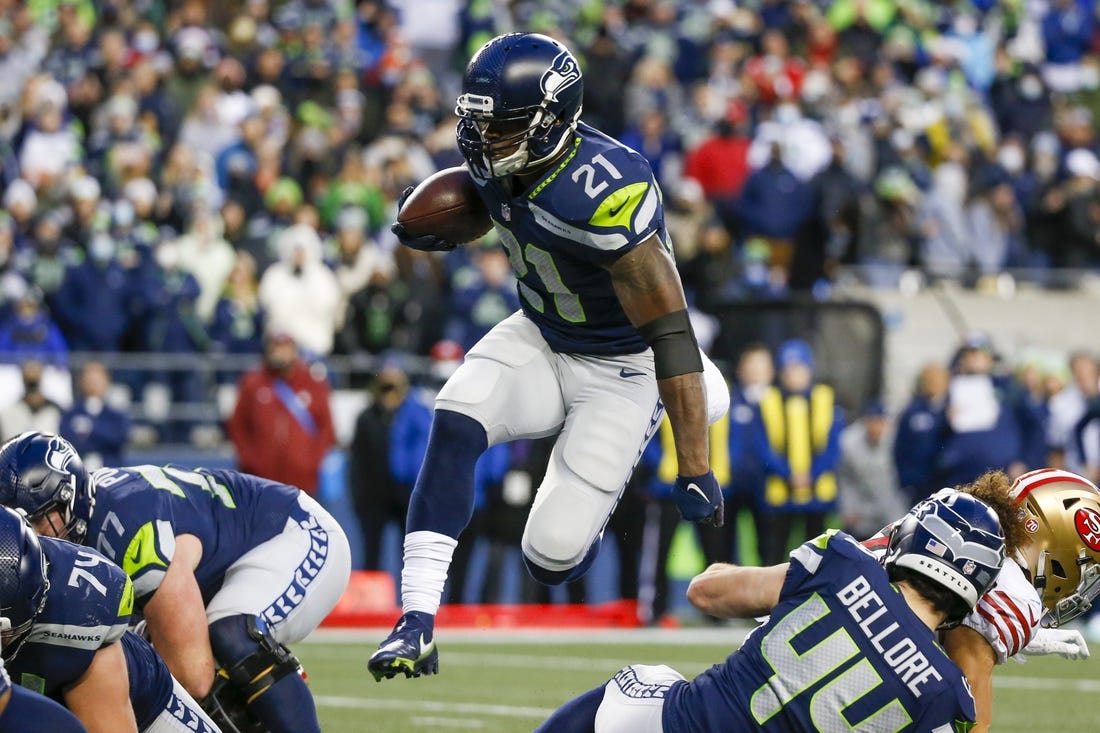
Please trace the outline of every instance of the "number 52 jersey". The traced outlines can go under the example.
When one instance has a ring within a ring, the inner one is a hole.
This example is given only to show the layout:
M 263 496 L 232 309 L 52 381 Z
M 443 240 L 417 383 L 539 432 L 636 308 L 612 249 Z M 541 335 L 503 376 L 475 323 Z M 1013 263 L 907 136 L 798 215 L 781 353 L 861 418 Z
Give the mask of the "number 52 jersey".
M 669 690 L 663 713 L 664 730 L 670 733 L 711 733 L 747 730 L 795 732 L 805 731 L 887 733 L 960 733 L 969 730 L 975 717 L 974 702 L 962 673 L 937 643 L 932 631 L 917 618 L 874 557 L 845 533 L 828 533 L 794 550 L 779 601 L 767 623 L 754 630 L 737 652 L 688 683 L 680 681 Z

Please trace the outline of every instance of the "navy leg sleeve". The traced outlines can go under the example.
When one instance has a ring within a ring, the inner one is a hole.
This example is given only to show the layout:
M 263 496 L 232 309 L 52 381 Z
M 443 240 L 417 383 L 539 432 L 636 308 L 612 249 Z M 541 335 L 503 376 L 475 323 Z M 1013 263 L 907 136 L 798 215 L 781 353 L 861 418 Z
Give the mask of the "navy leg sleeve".
M 465 415 L 447 410 L 435 410 L 426 455 L 411 496 L 405 533 L 417 531 L 432 531 L 457 539 L 472 517 L 474 502 L 474 471 L 477 460 L 487 447 L 487 434 L 479 422 Z
M 604 686 L 600 686 L 581 695 L 566 703 L 538 728 L 534 733 L 594 733 L 594 727 L 596 715 L 604 696 Z

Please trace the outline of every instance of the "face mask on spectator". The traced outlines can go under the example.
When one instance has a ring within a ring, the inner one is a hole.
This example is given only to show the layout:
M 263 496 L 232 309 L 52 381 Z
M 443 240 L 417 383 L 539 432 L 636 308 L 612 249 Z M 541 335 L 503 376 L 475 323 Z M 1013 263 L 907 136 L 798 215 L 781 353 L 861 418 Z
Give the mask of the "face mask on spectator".
M 1025 160 L 1023 151 L 1017 145 L 1006 145 L 999 150 L 998 155 L 998 162 L 1009 174 L 1016 174 L 1023 170 Z
M 91 241 L 88 247 L 89 256 L 97 263 L 103 263 L 108 261 L 114 256 L 116 247 L 114 242 L 109 236 L 101 235 L 97 235 Z
M 143 55 L 147 55 L 155 51 L 159 46 L 159 38 L 157 33 L 152 30 L 142 30 L 135 34 L 133 41 L 134 49 Z
M 1021 78 L 1019 85 L 1019 89 L 1022 96 L 1028 100 L 1034 100 L 1040 97 L 1042 90 L 1042 82 L 1037 76 L 1030 74 Z

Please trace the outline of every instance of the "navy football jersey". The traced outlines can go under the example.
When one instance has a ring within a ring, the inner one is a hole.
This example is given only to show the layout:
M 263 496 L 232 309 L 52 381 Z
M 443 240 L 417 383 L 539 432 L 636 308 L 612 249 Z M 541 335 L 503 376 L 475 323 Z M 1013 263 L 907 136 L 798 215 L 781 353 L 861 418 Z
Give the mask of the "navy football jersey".
M 739 650 L 689 683 L 679 682 L 669 690 L 663 712 L 664 729 L 670 733 L 714 733 L 745 730 L 778 731 L 840 731 L 950 733 L 969 730 L 975 717 L 974 702 L 962 673 L 939 646 L 932 631 L 914 614 L 876 559 L 847 534 L 830 532 L 794 550 L 778 603 L 766 624 L 753 631 Z
M 7 665 L 15 683 L 60 701 L 62 688 L 78 680 L 88 668 L 99 649 L 119 640 L 127 630 L 134 604 L 134 594 L 130 580 L 118 567 L 95 550 L 58 539 L 41 536 L 40 541 L 48 566 L 47 575 L 49 586 L 45 603 L 25 641 Z
M 535 322 L 551 348 L 556 352 L 602 354 L 641 353 L 647 346 L 622 310 L 605 266 L 655 234 L 669 248 L 660 192 L 645 157 L 589 126 L 580 123 L 572 145 L 562 161 L 528 189 L 514 195 L 507 185 L 511 180 L 475 180 L 516 275 L 522 310 Z
M 202 558 L 194 573 L 206 603 L 219 590 L 227 568 L 248 551 L 282 532 L 291 518 L 297 520 L 299 489 L 235 471 L 210 469 L 187 470 L 168 466 L 141 465 L 122 468 L 103 468 L 92 474 L 96 487 L 95 505 L 85 542 L 116 562 L 132 580 L 139 611 L 159 586 L 174 552 L 176 535 L 195 535 L 202 542 Z

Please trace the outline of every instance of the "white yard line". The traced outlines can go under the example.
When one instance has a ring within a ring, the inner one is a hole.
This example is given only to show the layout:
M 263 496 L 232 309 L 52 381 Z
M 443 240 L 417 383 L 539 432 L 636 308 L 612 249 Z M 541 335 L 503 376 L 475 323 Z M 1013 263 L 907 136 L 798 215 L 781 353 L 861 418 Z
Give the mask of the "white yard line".
M 489 644 L 511 644 L 516 643 L 554 645 L 569 643 L 616 644 L 645 644 L 679 646 L 698 645 L 736 646 L 754 626 L 746 625 L 716 628 L 663 629 L 657 628 L 633 629 L 533 629 L 511 630 L 489 629 L 439 629 L 436 637 L 441 645 L 447 642 Z M 350 643 L 375 645 L 386 637 L 390 629 L 374 628 L 356 629 L 322 628 L 313 632 L 303 643 Z
M 446 727 L 470 729 L 479 729 L 485 727 L 485 722 L 478 719 L 467 719 L 440 717 L 417 716 L 410 718 L 410 722 L 421 727 Z
M 543 708 L 489 704 L 431 701 L 420 701 L 377 698 L 357 698 L 342 696 L 318 695 L 313 698 L 320 707 L 371 710 L 383 709 L 408 711 L 412 712 L 457 714 L 544 719 L 554 712 L 554 708 Z

